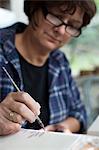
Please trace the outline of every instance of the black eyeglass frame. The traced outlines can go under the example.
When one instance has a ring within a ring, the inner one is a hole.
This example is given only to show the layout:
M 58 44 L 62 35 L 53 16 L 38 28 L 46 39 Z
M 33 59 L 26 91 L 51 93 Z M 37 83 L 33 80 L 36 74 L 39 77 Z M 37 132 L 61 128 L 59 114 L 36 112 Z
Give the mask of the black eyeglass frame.
M 81 30 L 82 26 L 78 29 L 77 29 L 71 25 L 70 24 L 66 24 L 64 21 L 59 18 L 57 17 L 59 16 L 57 16 L 51 12 L 49 11 L 48 10 L 45 6 L 43 8 L 42 6 L 42 11 L 45 19 L 47 20 L 56 27 L 59 27 L 63 25 L 65 26 L 65 31 L 73 37 L 79 37 L 81 33 Z M 50 14 L 52 15 L 61 21 L 61 24 L 57 25 L 55 25 L 47 19 L 47 15 Z M 75 29 L 76 30 L 78 31 L 74 34 L 76 35 L 72 34 L 69 33 L 69 31 L 68 33 L 66 29 L 67 27 L 71 27 Z M 77 36 L 76 34 L 78 32 Z

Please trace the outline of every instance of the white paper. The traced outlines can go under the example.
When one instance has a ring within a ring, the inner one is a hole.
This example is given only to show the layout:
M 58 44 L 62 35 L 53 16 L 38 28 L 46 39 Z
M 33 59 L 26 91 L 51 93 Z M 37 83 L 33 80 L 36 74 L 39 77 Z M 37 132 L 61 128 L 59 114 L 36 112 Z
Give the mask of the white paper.
M 90 135 L 92 135 L 99 136 L 99 116 L 98 116 L 89 128 L 87 133 Z
M 74 147 L 78 147 L 79 143 L 80 143 L 81 146 L 81 142 L 82 136 L 84 140 L 85 139 L 84 136 L 80 135 L 72 134 L 59 133 L 53 132 L 44 132 L 37 130 L 30 130 L 22 129 L 21 131 L 13 135 L 7 136 L 0 136 L 0 150 L 75 150 Z M 81 150 L 77 148 L 76 150 Z

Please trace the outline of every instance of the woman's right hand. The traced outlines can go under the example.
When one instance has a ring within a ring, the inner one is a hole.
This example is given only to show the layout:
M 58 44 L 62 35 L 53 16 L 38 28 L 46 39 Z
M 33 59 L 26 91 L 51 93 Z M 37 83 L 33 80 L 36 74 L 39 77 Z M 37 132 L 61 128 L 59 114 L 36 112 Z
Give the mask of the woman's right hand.
M 28 121 L 31 123 L 33 123 L 36 119 L 36 115 L 37 117 L 40 113 L 40 107 L 39 103 L 34 100 L 28 93 L 24 92 L 11 92 L 0 104 L 0 135 L 5 135 L 12 134 L 19 131 L 21 128 L 22 123 L 27 120 Z

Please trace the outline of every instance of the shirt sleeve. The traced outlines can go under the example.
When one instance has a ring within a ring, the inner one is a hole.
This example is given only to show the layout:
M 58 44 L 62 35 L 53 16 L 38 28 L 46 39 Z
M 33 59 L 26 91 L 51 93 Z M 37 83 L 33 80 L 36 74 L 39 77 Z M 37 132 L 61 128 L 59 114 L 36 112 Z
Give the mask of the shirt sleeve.
M 78 121 L 79 119 L 80 125 L 81 123 L 80 133 L 83 132 L 85 132 L 87 128 L 87 116 L 85 107 L 83 103 L 80 98 L 80 93 L 76 84 L 76 83 L 71 75 L 71 71 L 69 68 L 69 77 L 68 75 L 69 79 L 69 83 L 70 93 L 70 100 L 71 98 L 70 102 L 71 100 L 70 106 L 70 110 L 69 115 L 76 118 Z

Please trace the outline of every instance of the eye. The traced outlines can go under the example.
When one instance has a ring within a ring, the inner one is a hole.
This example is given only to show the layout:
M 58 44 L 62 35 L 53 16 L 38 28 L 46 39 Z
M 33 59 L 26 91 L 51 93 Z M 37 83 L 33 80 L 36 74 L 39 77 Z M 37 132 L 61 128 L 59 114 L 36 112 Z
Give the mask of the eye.
M 79 32 L 79 30 L 78 29 L 71 26 L 67 26 L 66 31 L 67 29 L 67 32 L 71 33 L 69 34 L 74 34 Z
M 54 20 L 56 21 L 54 22 L 58 22 L 56 23 L 61 24 L 62 23 L 60 19 L 56 16 L 52 15 Z
M 82 24 L 77 22 L 78 21 L 72 20 L 73 21 L 69 20 L 68 22 L 68 26 L 69 25 L 73 28 L 77 30 L 79 30 L 82 26 Z
M 68 25 L 68 27 L 72 30 L 79 30 L 81 28 L 79 27 L 78 27 L 75 25 L 76 26 L 72 25 Z
M 56 16 L 50 13 L 46 16 L 46 19 L 53 24 L 57 26 L 61 24 L 62 23 L 60 19 Z

